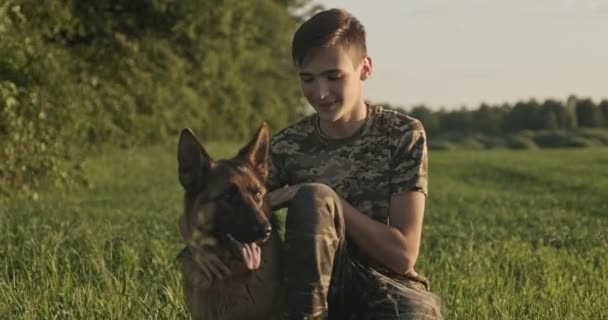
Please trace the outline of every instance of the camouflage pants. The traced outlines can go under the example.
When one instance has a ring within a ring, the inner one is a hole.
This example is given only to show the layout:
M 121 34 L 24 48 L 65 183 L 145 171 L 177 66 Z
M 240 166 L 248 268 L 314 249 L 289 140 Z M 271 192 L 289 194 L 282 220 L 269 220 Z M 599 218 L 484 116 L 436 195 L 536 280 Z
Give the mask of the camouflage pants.
M 338 197 L 332 189 L 322 184 L 310 183 L 302 186 L 289 204 L 286 223 L 285 238 L 284 267 L 287 304 L 283 319 L 345 319 L 359 320 L 374 319 L 378 320 L 399 319 L 441 319 L 439 300 L 428 291 L 428 285 L 421 282 L 392 279 L 356 261 L 350 257 L 347 250 L 341 204 Z

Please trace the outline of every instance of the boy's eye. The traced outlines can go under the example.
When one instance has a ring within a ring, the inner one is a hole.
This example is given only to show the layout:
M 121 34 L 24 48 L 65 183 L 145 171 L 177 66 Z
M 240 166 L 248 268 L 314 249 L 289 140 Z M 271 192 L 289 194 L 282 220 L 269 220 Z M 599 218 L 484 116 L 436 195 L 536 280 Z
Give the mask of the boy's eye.
M 342 78 L 342 74 L 338 73 L 331 73 L 327 75 L 327 78 L 330 80 L 338 80 Z
M 313 81 L 313 78 L 311 77 L 301 77 L 301 79 L 300 77 L 301 81 L 305 83 L 309 83 Z

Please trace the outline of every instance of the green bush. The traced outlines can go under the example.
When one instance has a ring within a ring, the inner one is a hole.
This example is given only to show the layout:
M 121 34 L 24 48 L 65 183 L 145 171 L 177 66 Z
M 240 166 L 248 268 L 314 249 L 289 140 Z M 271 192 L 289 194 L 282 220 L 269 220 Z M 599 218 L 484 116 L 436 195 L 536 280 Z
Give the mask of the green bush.
M 11 82 L 5 81 L 0 83 L 0 145 L 0 157 L 2 164 L 0 168 L 0 196 L 16 192 L 25 192 L 30 193 L 39 186 L 44 177 L 53 177 L 49 182 L 62 186 L 70 177 L 66 169 L 66 151 L 65 146 L 58 138 L 59 134 L 56 127 L 48 124 L 52 114 L 51 105 L 41 98 L 36 91 L 27 91 Z
M 478 139 L 474 137 L 470 137 L 462 140 L 459 144 L 459 145 L 462 149 L 469 150 L 481 150 L 485 149 L 483 142 Z
M 588 147 L 598 145 L 592 140 L 579 136 L 574 132 L 558 131 L 550 131 L 544 132 L 545 131 L 535 133 L 532 138 L 537 145 L 542 148 L 554 148 L 577 147 Z
M 301 100 L 297 80 L 289 57 L 290 39 L 298 18 L 289 13 L 307 1 L 167 0 L 31 1 L 7 0 L 0 4 L 0 160 L 0 190 L 8 191 L 36 188 L 39 182 L 46 178 L 50 181 L 71 180 L 82 156 L 106 146 L 126 147 L 158 143 L 175 138 L 182 127 L 191 127 L 204 140 L 243 140 L 257 128 L 262 120 L 267 121 L 272 129 L 283 127 L 300 115 Z
M 482 145 L 484 149 L 489 149 L 504 148 L 505 146 L 505 142 L 504 138 L 496 136 L 477 135 L 476 139 Z
M 436 150 L 447 151 L 456 149 L 456 146 L 452 143 L 446 140 L 434 140 L 430 139 L 428 143 L 428 146 L 429 150 Z
M 506 146 L 511 149 L 522 150 L 526 150 L 537 149 L 538 147 L 535 142 L 531 139 L 523 135 L 515 135 L 510 137 L 506 138 Z
M 576 131 L 576 134 L 581 137 L 587 139 L 594 141 L 598 144 L 608 146 L 608 130 L 604 129 L 581 129 Z

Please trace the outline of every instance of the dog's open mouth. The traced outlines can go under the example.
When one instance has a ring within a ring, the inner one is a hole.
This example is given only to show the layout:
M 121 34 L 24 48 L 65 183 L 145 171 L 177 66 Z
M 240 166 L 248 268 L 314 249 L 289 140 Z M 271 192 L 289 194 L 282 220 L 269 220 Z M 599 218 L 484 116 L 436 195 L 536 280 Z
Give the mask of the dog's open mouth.
M 254 270 L 258 269 L 261 263 L 261 249 L 256 242 L 249 243 L 245 244 L 237 240 L 232 234 L 228 233 L 227 236 L 232 245 L 233 253 L 241 258 L 249 270 Z

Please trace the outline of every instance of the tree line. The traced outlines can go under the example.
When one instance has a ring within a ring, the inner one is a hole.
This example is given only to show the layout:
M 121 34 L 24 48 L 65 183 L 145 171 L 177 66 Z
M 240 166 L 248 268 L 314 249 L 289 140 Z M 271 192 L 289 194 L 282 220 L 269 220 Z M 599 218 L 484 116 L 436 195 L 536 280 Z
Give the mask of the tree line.
M 440 149 L 455 147 L 490 148 L 495 147 L 527 148 L 542 147 L 580 147 L 598 145 L 608 145 L 608 99 L 598 101 L 588 98 L 580 98 L 572 95 L 563 100 L 547 99 L 541 102 L 534 99 L 495 105 L 483 103 L 476 109 L 463 108 L 452 110 L 436 109 L 423 105 L 417 105 L 410 108 L 389 105 L 389 107 L 401 111 L 421 120 L 427 132 L 431 146 Z
M 495 136 L 527 130 L 570 130 L 580 128 L 597 128 L 608 127 L 608 100 L 602 100 L 597 103 L 589 98 L 579 98 L 571 96 L 564 101 L 553 99 L 547 99 L 541 102 L 532 99 L 528 101 L 520 101 L 513 104 L 490 105 L 483 103 L 476 109 L 470 109 L 464 108 L 447 111 L 443 109 L 435 111 L 425 105 L 417 105 L 408 110 L 400 108 L 414 117 L 420 119 L 425 125 L 427 131 L 432 134 L 439 135 L 453 133 L 478 133 Z

